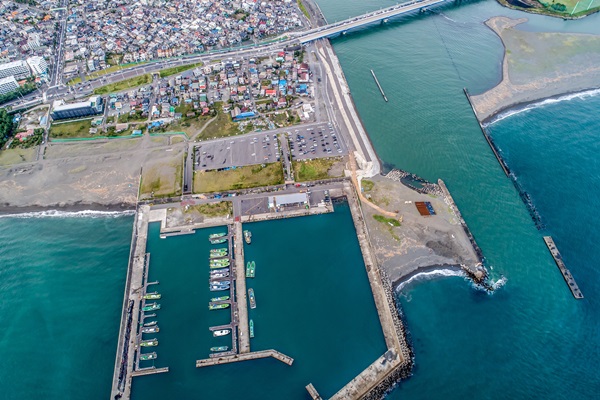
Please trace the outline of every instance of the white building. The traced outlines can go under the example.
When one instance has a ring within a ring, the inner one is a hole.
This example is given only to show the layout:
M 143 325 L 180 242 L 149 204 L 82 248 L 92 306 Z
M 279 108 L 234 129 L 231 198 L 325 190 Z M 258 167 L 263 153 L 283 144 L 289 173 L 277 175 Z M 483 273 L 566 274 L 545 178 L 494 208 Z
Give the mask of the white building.
M 27 63 L 31 69 L 34 75 L 38 76 L 46 74 L 48 69 L 48 65 L 46 61 L 43 57 L 38 56 L 34 56 L 27 59 Z
M 26 62 L 22 60 L 17 61 L 13 61 L 8 63 L 0 64 L 0 78 L 5 78 L 10 76 L 14 76 L 16 80 L 17 79 L 24 78 L 30 76 L 30 70 Z
M 11 76 L 4 78 L 0 78 L 0 95 L 4 95 L 8 93 L 12 92 L 19 88 L 19 86 L 17 82 L 14 77 L 15 76 Z

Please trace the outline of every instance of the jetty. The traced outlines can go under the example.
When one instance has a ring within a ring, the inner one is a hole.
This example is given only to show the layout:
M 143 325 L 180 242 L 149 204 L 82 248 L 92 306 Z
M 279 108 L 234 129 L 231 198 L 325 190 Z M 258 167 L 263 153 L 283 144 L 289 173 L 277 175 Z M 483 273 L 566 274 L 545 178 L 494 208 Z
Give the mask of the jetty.
M 483 134 L 494 155 L 498 161 L 502 169 L 506 176 L 510 176 L 510 170 L 504 160 L 501 156 L 495 144 L 485 129 L 481 122 L 478 118 L 473 104 L 467 89 L 463 88 L 464 93 L 471 107 L 476 119 Z
M 388 102 L 388 100 L 377 78 L 373 70 L 371 69 L 370 71 L 383 97 L 386 102 Z
M 242 354 L 234 354 L 222 356 L 219 354 L 214 354 L 214 357 L 206 359 L 197 360 L 196 363 L 197 368 L 230 363 L 271 357 L 284 363 L 290 366 L 293 364 L 294 359 L 276 350 L 272 349 L 268 350 L 253 352 L 249 352 Z
M 573 295 L 577 299 L 583 299 L 584 297 L 573 277 L 569 270 L 566 267 L 563 261 L 562 257 L 555 244 L 552 237 L 548 236 L 543 237 L 545 243 L 549 250 L 564 279 L 567 284 Z
M 159 368 L 153 367 L 149 367 L 147 368 L 139 369 L 133 372 L 131 376 L 141 376 L 157 374 L 166 372 L 170 371 L 168 367 Z
M 238 324 L 239 340 L 239 353 L 250 353 L 250 342 L 247 299 L 246 282 L 244 262 L 243 237 L 243 231 L 241 222 L 236 221 L 233 226 L 233 236 L 234 240 L 229 243 L 233 242 L 235 262 L 235 289 L 237 307 L 236 308 Z M 233 300 L 233 291 L 231 294 Z

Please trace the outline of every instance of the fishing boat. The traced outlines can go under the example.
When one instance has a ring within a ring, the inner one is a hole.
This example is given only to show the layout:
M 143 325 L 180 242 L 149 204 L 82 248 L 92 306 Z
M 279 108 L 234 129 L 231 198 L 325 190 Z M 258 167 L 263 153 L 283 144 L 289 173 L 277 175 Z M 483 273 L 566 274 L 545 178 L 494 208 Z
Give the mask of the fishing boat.
M 227 256 L 227 252 L 226 251 L 222 253 L 211 253 L 209 257 L 211 260 L 214 259 L 218 259 L 223 258 Z
M 229 280 L 217 281 L 219 280 L 211 280 L 209 283 L 212 285 L 221 285 L 219 286 L 230 285 L 231 283 L 231 281 Z
M 212 302 L 221 301 L 225 301 L 230 299 L 230 296 L 228 295 L 224 295 L 226 296 L 223 296 L 212 298 L 211 299 Z
M 223 272 L 225 273 L 211 274 L 211 280 L 217 278 L 225 278 L 229 276 L 229 272 Z
M 226 238 L 218 238 L 216 239 L 210 239 L 210 243 L 214 245 L 215 244 L 221 244 L 226 242 L 229 240 Z
M 226 267 L 225 268 L 215 269 L 211 270 L 210 273 L 213 274 L 221 273 L 230 272 L 230 269 Z
M 254 338 L 254 324 L 252 319 L 250 319 L 249 324 L 250 338 Z
M 152 293 L 148 293 L 143 296 L 144 299 L 149 300 L 154 300 L 161 299 L 161 294 L 158 293 L 158 292 L 154 292 Z
M 246 277 L 249 278 L 254 278 L 255 276 L 255 262 L 253 261 L 247 263 L 246 272 Z
M 221 291 L 230 290 L 230 285 L 211 285 L 209 288 L 210 291 Z
M 156 303 L 152 303 L 147 305 L 142 308 L 142 311 L 150 311 L 157 310 L 161 308 L 161 305 Z
M 251 287 L 250 289 L 248 289 L 249 300 L 250 302 L 250 307 L 251 309 L 255 309 L 256 307 L 256 303 L 254 291 Z
M 215 346 L 217 347 L 212 347 L 211 346 L 210 351 L 215 352 L 219 352 L 226 351 L 228 350 L 228 346 Z
M 245 241 L 247 244 L 251 244 L 251 239 L 252 235 L 250 231 L 248 230 L 244 230 L 243 232 Z
M 143 361 L 149 360 L 153 360 L 157 358 L 157 353 L 155 352 L 151 352 L 153 353 L 140 354 L 140 360 Z
M 156 339 L 152 339 L 148 340 L 145 340 L 141 342 L 140 341 L 140 346 L 145 347 L 153 347 L 158 345 L 158 340 Z
M 160 330 L 158 326 L 152 326 L 150 327 L 143 327 L 141 331 L 143 333 L 158 333 Z
M 212 267 L 219 267 L 219 266 L 223 267 L 227 267 L 229 266 L 231 261 L 230 260 L 229 258 L 222 258 L 220 259 L 216 259 L 210 260 L 209 265 Z
M 231 330 L 229 329 L 224 329 L 222 330 L 218 330 L 213 332 L 213 336 L 216 337 L 224 336 L 230 334 L 231 332 Z
M 153 326 L 157 324 L 157 321 L 150 321 L 152 322 L 144 323 L 143 326 L 145 327 L 149 327 Z
M 219 238 L 227 235 L 226 234 L 225 232 L 219 232 L 221 233 L 217 233 L 211 234 L 209 235 L 209 239 L 214 239 Z
M 226 248 L 218 248 L 214 249 L 210 249 L 210 253 L 220 253 L 225 252 L 225 253 L 229 250 Z
M 214 310 L 225 309 L 229 307 L 231 305 L 228 303 L 210 303 L 209 306 L 209 310 Z

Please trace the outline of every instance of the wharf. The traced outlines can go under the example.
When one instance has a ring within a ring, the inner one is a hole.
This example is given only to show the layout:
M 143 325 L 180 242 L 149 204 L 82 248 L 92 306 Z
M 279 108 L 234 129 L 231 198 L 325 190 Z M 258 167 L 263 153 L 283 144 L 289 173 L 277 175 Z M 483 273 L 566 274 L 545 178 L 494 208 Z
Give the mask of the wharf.
M 388 102 L 388 100 L 377 78 L 373 70 L 371 68 L 371 73 L 385 101 Z
M 583 299 L 584 297 L 573 277 L 569 270 L 566 267 L 563 261 L 562 257 L 555 244 L 552 237 L 548 236 L 544 236 L 543 238 L 562 275 L 573 295 L 577 299 Z
M 222 325 L 210 327 L 209 329 L 211 332 L 219 330 L 230 329 L 232 329 L 233 331 L 234 325 L 232 324 L 225 324 L 227 325 Z
M 167 232 L 162 233 L 161 231 L 160 238 L 164 238 L 174 236 L 186 235 L 195 233 L 195 230 L 190 228 L 185 228 L 177 231 Z
M 253 352 L 247 352 L 243 354 L 234 354 L 221 357 L 215 354 L 215 357 L 206 359 L 196 360 L 196 366 L 197 368 L 230 363 L 271 357 L 291 366 L 293 363 L 294 359 L 284 354 L 272 349 L 268 350 Z
M 131 376 L 141 376 L 150 375 L 168 372 L 170 368 L 166 367 L 160 368 L 153 367 L 149 367 L 147 368 L 139 369 L 133 372 Z
M 136 330 L 139 323 L 141 300 L 144 288 L 146 261 L 146 245 L 150 206 L 142 205 L 138 209 L 134 223 L 133 229 L 129 263 L 127 273 L 120 327 L 111 394 L 111 398 L 130 399 L 131 385 L 135 362 L 134 358 L 137 344 L 136 337 Z
M 244 264 L 243 233 L 241 222 L 237 221 L 233 224 L 234 232 L 234 238 L 233 243 L 236 269 L 235 274 L 236 301 L 237 307 L 236 307 L 238 321 L 239 343 L 239 353 L 250 353 L 250 342 L 247 301 L 246 281 Z M 235 330 L 231 331 L 233 335 Z
M 306 387 L 306 389 L 309 393 L 312 399 L 315 400 L 322 400 L 322 398 L 312 383 L 309 383 Z

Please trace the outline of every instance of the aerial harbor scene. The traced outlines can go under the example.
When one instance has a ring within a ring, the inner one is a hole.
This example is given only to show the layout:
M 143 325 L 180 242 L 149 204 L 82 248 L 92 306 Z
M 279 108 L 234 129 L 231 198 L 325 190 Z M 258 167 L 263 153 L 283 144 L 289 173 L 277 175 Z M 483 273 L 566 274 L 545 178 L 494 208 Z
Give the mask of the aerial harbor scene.
M 598 174 L 600 78 L 600 1 L 477 0 L 351 1 L 114 1 L 0 1 L 0 235 L 1 339 L 0 399 L 464 399 L 599 398 L 600 318 L 598 263 L 600 178 Z

